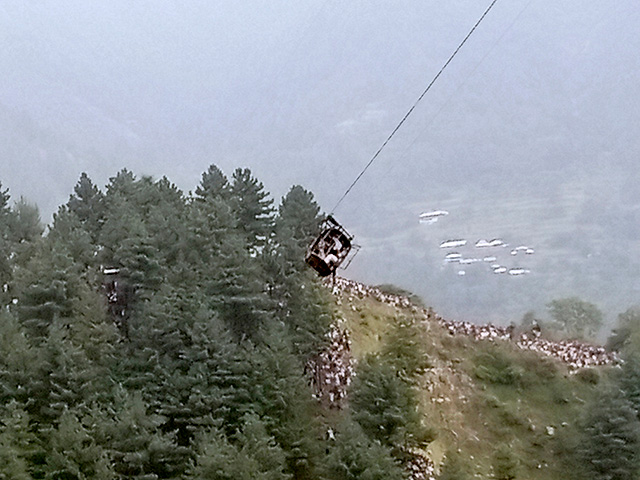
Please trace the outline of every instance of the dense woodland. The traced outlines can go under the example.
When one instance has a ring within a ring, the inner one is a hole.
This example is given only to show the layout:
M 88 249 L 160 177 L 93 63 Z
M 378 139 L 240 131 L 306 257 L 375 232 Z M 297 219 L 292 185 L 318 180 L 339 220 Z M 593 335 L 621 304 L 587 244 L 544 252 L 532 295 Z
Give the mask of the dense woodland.
M 381 431 L 373 426 L 376 413 L 357 408 L 352 415 L 368 419 L 361 424 L 347 415 L 337 446 L 327 454 L 326 430 L 303 368 L 307 359 L 321 348 L 332 319 L 326 291 L 302 262 L 306 245 L 317 233 L 321 213 L 310 192 L 294 186 L 276 208 L 262 184 L 246 169 L 237 169 L 229 180 L 216 166 L 210 166 L 192 195 L 183 193 L 167 179 L 136 178 L 130 171 L 121 170 L 102 191 L 83 173 L 67 203 L 59 209 L 45 235 L 35 207 L 20 199 L 11 207 L 8 190 L 3 190 L 0 206 L 2 309 L 0 327 L 0 458 L 0 478 L 95 479 L 212 478 L 228 479 L 349 478 L 367 470 L 370 478 L 401 478 L 393 440 L 414 428 L 391 417 L 392 432 L 380 442 Z M 119 280 L 128 287 L 126 308 L 114 313 L 108 308 L 103 285 L 105 269 L 119 269 Z
M 45 232 L 36 207 L 21 199 L 13 202 L 7 189 L 0 192 L 0 479 L 353 479 L 407 479 L 410 450 L 425 447 L 438 435 L 437 429 L 426 423 L 419 407 L 419 379 L 432 365 L 412 322 L 401 321 L 385 341 L 384 349 L 361 357 L 345 408 L 331 412 L 314 398 L 304 365 L 323 348 L 335 316 L 335 304 L 328 290 L 303 263 L 305 247 L 317 233 L 322 214 L 311 193 L 295 185 L 277 206 L 260 181 L 247 169 L 236 169 L 230 178 L 212 164 L 193 193 L 183 193 L 166 178 L 155 180 L 122 170 L 101 190 L 84 174 Z M 626 311 L 609 343 L 623 353 L 623 366 L 599 375 L 574 438 L 563 453 L 567 464 L 595 479 L 635 479 L 639 468 L 640 424 L 640 310 Z M 492 475 L 500 479 L 517 478 L 517 461 L 505 444 L 495 451 Z M 471 478 L 471 463 L 453 449 L 441 469 L 441 479 Z M 112 309 L 107 299 L 105 271 L 116 270 L 127 301 Z M 508 385 L 515 377 L 508 364 L 491 364 L 484 377 L 495 384 Z

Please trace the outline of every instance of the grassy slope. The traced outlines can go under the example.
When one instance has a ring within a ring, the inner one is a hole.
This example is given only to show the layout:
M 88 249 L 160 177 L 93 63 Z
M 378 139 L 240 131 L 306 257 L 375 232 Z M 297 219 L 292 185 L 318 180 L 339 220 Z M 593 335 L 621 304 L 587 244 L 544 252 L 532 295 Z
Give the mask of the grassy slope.
M 547 480 L 572 478 L 573 469 L 567 451 L 576 440 L 576 425 L 585 404 L 596 391 L 598 379 L 604 368 L 572 375 L 563 363 L 529 352 L 523 351 L 506 341 L 478 341 L 462 336 L 453 337 L 434 320 L 428 320 L 419 311 L 393 307 L 370 298 L 360 298 L 344 294 L 337 298 L 336 315 L 350 332 L 354 358 L 359 359 L 368 353 L 378 351 L 384 343 L 385 334 L 398 316 L 410 316 L 423 324 L 424 340 L 432 366 L 420 379 L 421 403 L 425 422 L 437 430 L 437 439 L 429 445 L 428 455 L 438 466 L 448 448 L 459 449 L 478 479 L 490 477 L 492 455 L 500 443 L 507 443 L 519 463 L 518 478 Z

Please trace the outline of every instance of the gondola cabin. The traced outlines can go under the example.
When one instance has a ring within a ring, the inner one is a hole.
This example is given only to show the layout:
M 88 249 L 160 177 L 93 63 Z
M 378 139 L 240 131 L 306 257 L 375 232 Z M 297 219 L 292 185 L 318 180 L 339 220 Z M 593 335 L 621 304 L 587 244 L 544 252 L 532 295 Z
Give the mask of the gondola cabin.
M 305 258 L 306 263 L 314 269 L 321 277 L 325 277 L 335 273 L 338 267 L 345 261 L 351 250 L 353 237 L 330 215 L 323 222 L 321 226 L 321 232 L 308 249 Z

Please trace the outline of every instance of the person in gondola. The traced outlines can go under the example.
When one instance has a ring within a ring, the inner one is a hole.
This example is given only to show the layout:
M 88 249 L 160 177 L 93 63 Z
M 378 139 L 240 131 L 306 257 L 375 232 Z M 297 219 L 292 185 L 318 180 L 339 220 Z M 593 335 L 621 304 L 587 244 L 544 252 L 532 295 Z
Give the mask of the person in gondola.
M 326 256 L 324 260 L 326 264 L 329 268 L 332 280 L 332 284 L 335 285 L 335 281 L 337 268 L 339 263 L 338 251 L 333 247 Z
M 325 262 L 334 273 L 335 275 L 335 266 L 337 265 L 338 261 L 337 251 L 335 249 L 331 249 L 325 258 Z
M 343 245 L 340 239 L 341 238 L 336 237 L 335 239 L 334 237 L 334 244 L 333 249 L 335 254 L 337 255 L 337 253 L 343 250 Z

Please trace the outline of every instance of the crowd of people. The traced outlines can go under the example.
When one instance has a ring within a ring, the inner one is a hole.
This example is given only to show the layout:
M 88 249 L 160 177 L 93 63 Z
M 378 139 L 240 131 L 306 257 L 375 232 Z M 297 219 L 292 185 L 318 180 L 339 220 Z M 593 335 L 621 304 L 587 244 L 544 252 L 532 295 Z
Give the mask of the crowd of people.
M 326 348 L 307 362 L 306 370 L 311 380 L 315 398 L 327 408 L 342 408 L 346 399 L 347 391 L 353 372 L 353 367 L 351 359 L 351 343 L 347 332 L 333 325 L 328 334 L 328 343 Z
M 439 322 L 448 330 L 451 335 L 465 335 L 470 336 L 477 340 L 505 340 L 514 341 L 517 346 L 522 349 L 535 351 L 543 355 L 553 357 L 565 363 L 573 370 L 587 367 L 614 364 L 619 361 L 618 357 L 615 352 L 609 352 L 604 347 L 574 340 L 555 341 L 543 338 L 539 327 L 535 324 L 525 332 L 515 335 L 515 325 L 503 327 L 490 324 L 482 325 L 476 325 L 469 322 L 462 322 L 450 321 L 438 318 Z
M 333 294 L 344 294 L 361 298 L 370 297 L 389 305 L 400 308 L 411 308 L 415 311 L 419 311 L 428 320 L 434 320 L 442 326 L 452 335 L 462 335 L 471 337 L 477 340 L 502 341 L 513 341 L 521 349 L 534 351 L 557 359 L 565 363 L 573 370 L 594 366 L 616 364 L 619 360 L 615 352 L 609 352 L 603 347 L 575 340 L 554 341 L 543 338 L 539 327 L 535 324 L 525 332 L 516 335 L 515 325 L 505 326 L 498 326 L 490 324 L 478 325 L 470 322 L 447 320 L 435 314 L 432 309 L 418 309 L 408 297 L 383 292 L 379 288 L 368 286 L 358 282 L 337 276 L 333 284 Z
M 604 347 L 588 344 L 574 340 L 566 340 L 555 342 L 542 338 L 539 334 L 523 333 L 518 338 L 516 344 L 521 348 L 535 351 L 541 354 L 554 357 L 568 364 L 571 369 L 575 370 L 586 367 L 613 364 L 620 362 L 616 352 L 608 352 Z
M 406 467 L 409 474 L 409 478 L 412 480 L 436 480 L 435 466 L 432 460 L 421 452 L 416 450 L 407 450 L 404 452 L 408 459 Z
M 376 287 L 372 287 L 358 282 L 341 277 L 336 277 L 332 283 L 333 291 L 334 295 L 344 293 L 361 298 L 372 298 L 386 304 L 401 308 L 410 308 L 414 306 L 408 297 L 386 293 Z
M 449 321 L 440 317 L 436 317 L 439 323 L 446 328 L 451 335 L 464 335 L 473 337 L 476 340 L 511 340 L 513 335 L 514 328 L 513 326 L 505 327 L 495 326 L 491 324 L 477 325 L 470 322 L 462 321 Z

